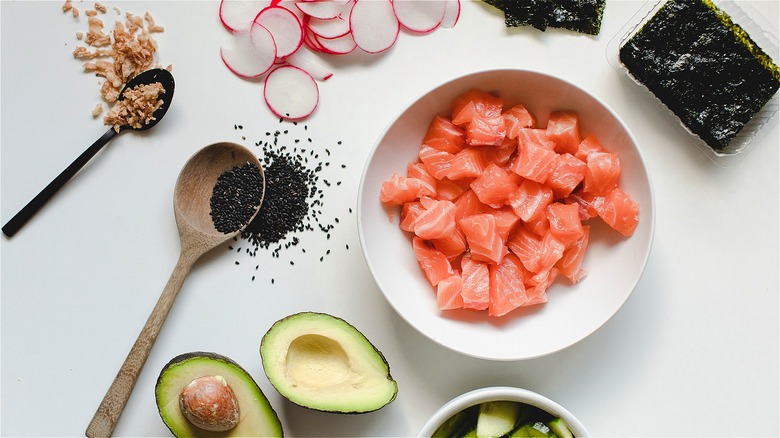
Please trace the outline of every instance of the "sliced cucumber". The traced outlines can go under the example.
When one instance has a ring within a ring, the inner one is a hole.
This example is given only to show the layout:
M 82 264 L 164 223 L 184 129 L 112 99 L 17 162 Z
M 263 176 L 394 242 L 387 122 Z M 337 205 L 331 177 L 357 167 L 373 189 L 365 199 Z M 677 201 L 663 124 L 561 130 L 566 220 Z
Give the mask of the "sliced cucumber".
M 561 438 L 573 438 L 573 435 L 567 425 L 559 416 L 548 422 L 549 429 L 557 436 Z
M 445 438 L 460 437 L 464 436 L 469 432 L 476 429 L 475 425 L 480 406 L 476 405 L 457 413 L 440 425 L 432 435 L 432 438 Z
M 503 436 L 511 432 L 517 422 L 521 407 L 520 403 L 508 401 L 493 401 L 480 404 L 479 413 L 477 420 L 477 436 L 481 438 L 490 438 Z

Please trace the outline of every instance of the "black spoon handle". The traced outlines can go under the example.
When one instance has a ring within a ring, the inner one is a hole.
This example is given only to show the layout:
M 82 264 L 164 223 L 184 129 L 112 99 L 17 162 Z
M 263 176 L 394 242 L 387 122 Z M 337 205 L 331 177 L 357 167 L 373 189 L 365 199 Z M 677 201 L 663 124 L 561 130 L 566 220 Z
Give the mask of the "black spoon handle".
M 112 127 L 77 158 L 51 182 L 34 198 L 11 219 L 2 228 L 2 232 L 8 237 L 12 237 L 43 205 L 88 162 L 94 155 L 114 137 L 117 133 Z

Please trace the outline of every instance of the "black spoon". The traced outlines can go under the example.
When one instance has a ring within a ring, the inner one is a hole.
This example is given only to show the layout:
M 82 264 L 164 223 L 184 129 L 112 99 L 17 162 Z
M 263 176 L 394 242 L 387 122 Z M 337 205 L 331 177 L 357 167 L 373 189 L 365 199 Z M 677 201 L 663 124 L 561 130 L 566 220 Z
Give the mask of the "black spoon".
M 171 103 L 174 92 L 174 80 L 172 74 L 167 70 L 158 68 L 149 70 L 137 75 L 127 83 L 117 99 L 123 100 L 125 90 L 141 85 L 159 83 L 163 86 L 164 92 L 159 96 L 163 103 L 153 114 L 154 119 L 137 128 L 126 125 L 120 126 L 118 132 L 112 126 L 96 141 L 76 159 L 10 220 L 2 227 L 2 231 L 7 237 L 11 237 L 68 181 L 100 150 L 116 135 L 120 132 L 130 129 L 138 131 L 145 131 L 156 125 L 163 118 Z

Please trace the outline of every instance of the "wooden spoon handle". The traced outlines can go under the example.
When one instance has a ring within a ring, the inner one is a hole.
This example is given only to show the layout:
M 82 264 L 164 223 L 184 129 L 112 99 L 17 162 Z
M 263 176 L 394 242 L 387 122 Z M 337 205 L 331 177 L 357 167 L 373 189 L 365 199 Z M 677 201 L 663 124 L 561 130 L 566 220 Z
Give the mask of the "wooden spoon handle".
M 157 338 L 174 301 L 197 257 L 193 256 L 186 252 L 182 252 L 167 284 L 138 337 L 99 406 L 86 431 L 86 436 L 91 438 L 98 437 L 110 437 L 129 398 L 139 375 Z

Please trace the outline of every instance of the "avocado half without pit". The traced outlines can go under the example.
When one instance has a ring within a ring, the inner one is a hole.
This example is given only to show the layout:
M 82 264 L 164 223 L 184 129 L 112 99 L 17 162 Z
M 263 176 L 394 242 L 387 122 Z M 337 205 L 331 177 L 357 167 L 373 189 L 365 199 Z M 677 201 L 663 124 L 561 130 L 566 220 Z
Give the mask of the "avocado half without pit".
M 265 372 L 270 382 L 283 397 L 300 406 L 319 411 L 354 414 L 375 411 L 392 402 L 397 396 L 397 384 L 390 374 L 389 366 L 383 354 L 358 330 L 343 319 L 322 313 L 302 312 L 284 318 L 276 322 L 263 337 L 260 348 L 260 352 Z
M 155 396 L 160 416 L 175 437 L 208 436 L 241 437 L 252 436 L 283 437 L 282 426 L 276 413 L 263 393 L 251 376 L 233 360 L 215 353 L 201 352 L 181 354 L 169 361 L 162 370 L 158 378 L 155 390 Z

